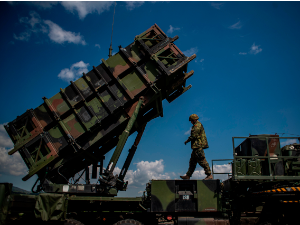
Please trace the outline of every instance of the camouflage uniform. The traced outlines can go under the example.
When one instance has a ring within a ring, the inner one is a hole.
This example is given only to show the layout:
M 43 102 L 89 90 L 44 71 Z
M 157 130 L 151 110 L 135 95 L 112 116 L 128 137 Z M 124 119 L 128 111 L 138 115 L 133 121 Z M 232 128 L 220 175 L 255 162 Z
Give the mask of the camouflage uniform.
M 193 151 L 192 150 L 191 157 L 189 163 L 189 168 L 187 173 L 185 174 L 190 177 L 191 177 L 196 167 L 197 163 L 202 167 L 203 167 L 207 176 L 211 175 L 211 171 L 208 163 L 205 157 L 205 154 L 203 149 L 205 149 L 209 147 L 203 125 L 198 121 L 193 125 L 190 136 L 186 142 L 187 143 L 191 141 L 191 147 Z

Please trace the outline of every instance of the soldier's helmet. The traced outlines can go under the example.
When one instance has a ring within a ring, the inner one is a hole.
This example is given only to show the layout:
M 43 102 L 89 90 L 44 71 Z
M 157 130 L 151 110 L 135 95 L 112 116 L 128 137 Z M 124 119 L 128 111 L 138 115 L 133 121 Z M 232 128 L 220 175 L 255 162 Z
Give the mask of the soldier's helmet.
M 189 117 L 189 121 L 196 120 L 200 119 L 199 118 L 198 115 L 194 114 L 193 114 Z

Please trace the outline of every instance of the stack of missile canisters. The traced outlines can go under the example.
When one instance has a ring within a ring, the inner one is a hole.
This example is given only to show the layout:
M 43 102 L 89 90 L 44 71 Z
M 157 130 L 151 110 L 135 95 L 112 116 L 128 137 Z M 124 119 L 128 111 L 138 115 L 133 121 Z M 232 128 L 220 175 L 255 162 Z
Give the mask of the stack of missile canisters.
M 102 59 L 102 63 L 75 81 L 52 97 L 43 99 L 43 104 L 36 108 L 28 110 L 4 127 L 14 143 L 14 147 L 9 153 L 10 155 L 18 151 L 29 169 L 28 173 L 22 180 L 26 180 L 36 174 L 41 180 L 47 173 L 47 179 L 56 183 L 66 183 L 68 179 L 95 161 L 99 161 L 109 151 L 116 146 L 119 136 L 126 126 L 140 97 L 144 96 L 144 102 L 134 127 L 131 131 L 131 134 L 139 129 L 138 128 L 157 116 L 162 116 L 162 100 L 166 99 L 171 102 L 191 87 L 185 87 L 186 79 L 192 75 L 193 71 L 187 73 L 187 64 L 197 56 L 186 57 L 174 43 L 178 36 L 170 38 L 155 24 L 140 35 L 136 36 L 133 43 L 124 48 L 119 45 L 119 52 L 106 60 Z M 61 176 L 61 180 L 57 180 L 57 176 L 50 175 L 58 172 Z

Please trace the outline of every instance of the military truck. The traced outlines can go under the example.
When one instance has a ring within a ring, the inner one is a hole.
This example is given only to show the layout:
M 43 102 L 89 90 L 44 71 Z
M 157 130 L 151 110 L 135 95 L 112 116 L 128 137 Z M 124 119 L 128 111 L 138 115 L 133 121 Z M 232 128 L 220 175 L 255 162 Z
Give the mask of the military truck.
M 102 224 L 228 224 L 293 224 L 296 215 L 292 212 L 299 209 L 300 185 L 299 143 L 280 148 L 279 135 L 264 135 L 244 137 L 242 143 L 236 147 L 233 139 L 232 173 L 228 174 L 229 178 L 222 182 L 218 179 L 208 180 L 153 180 L 147 184 L 144 196 L 131 198 L 117 197 L 117 192 L 126 190 L 128 183 L 124 179 L 147 123 L 158 116 L 163 116 L 162 100 L 171 102 L 189 89 L 191 85 L 186 86 L 186 81 L 194 72 L 187 72 L 187 64 L 197 56 L 186 57 L 174 43 L 179 37 L 170 38 L 155 24 L 141 34 L 136 36 L 133 43 L 124 48 L 120 45 L 119 52 L 106 60 L 102 59 L 102 63 L 78 79 L 49 99 L 44 97 L 44 103 L 34 109 L 30 109 L 4 127 L 14 143 L 14 148 L 8 154 L 19 152 L 28 169 L 28 174 L 23 178 L 24 182 L 36 174 L 38 178 L 31 190 L 33 194 L 14 192 L 10 183 L 0 183 L 0 219 L 2 224 L 36 223 L 85 224 L 97 223 Z M 113 171 L 128 137 L 136 131 L 137 135 L 119 175 L 114 175 Z M 114 152 L 107 166 L 102 165 L 105 155 L 114 148 Z M 97 184 L 90 184 L 90 165 L 92 177 L 98 179 Z M 86 184 L 80 184 L 78 179 L 84 179 Z

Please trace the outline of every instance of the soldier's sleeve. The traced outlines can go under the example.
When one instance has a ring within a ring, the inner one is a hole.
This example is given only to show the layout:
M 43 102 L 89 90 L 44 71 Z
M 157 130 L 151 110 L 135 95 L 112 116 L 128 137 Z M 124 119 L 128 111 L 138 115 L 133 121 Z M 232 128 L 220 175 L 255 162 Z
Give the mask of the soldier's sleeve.
M 194 126 L 193 127 L 191 131 L 191 134 L 188 139 L 187 142 L 189 142 L 198 138 L 199 138 L 201 130 L 202 126 L 203 128 L 202 124 L 197 124 Z

